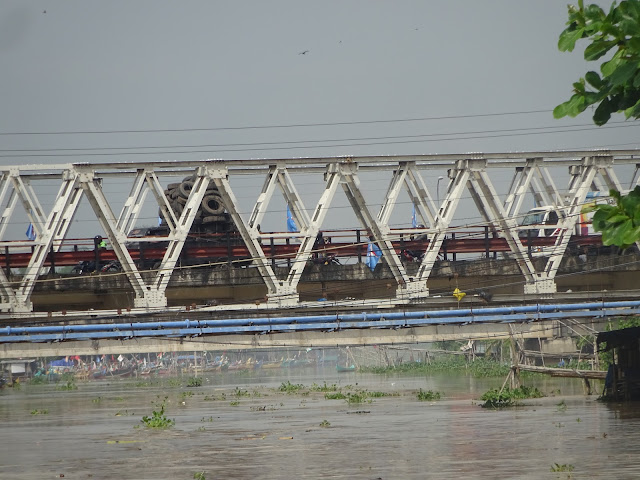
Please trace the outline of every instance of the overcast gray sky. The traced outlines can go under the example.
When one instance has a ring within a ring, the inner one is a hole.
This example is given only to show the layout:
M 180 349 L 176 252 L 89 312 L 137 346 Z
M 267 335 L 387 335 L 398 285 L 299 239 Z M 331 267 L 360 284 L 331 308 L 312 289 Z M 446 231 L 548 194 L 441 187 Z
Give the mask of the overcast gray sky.
M 634 148 L 640 146 L 637 122 L 616 123 L 624 118 L 614 118 L 607 127 L 594 127 L 589 113 L 575 119 L 553 120 L 551 109 L 571 96 L 571 84 L 595 65 L 583 61 L 582 52 L 560 53 L 556 44 L 567 18 L 566 2 L 556 0 L 374 1 L 187 1 L 76 1 L 52 2 L 3 0 L 0 4 L 0 46 L 2 106 L 0 113 L 0 164 L 51 163 L 217 158 L 235 159 L 337 155 L 366 155 L 489 152 L 590 148 Z M 76 133 L 114 131 L 125 133 Z M 180 132 L 151 132 L 170 129 Z M 290 126 L 278 128 L 247 127 Z
M 556 41 L 566 22 L 566 2 L 555 0 L 428 1 L 226 2 L 108 1 L 29 2 L 6 0 L 0 4 L 0 57 L 2 62 L 0 132 L 60 132 L 126 130 L 191 129 L 379 121 L 458 116 L 463 119 L 279 128 L 124 134 L 10 135 L 0 136 L 3 149 L 46 149 L 42 152 L 3 153 L 2 164 L 26 163 L 184 158 L 243 158 L 292 156 L 511 151 L 597 147 L 627 148 L 640 146 L 637 123 L 596 128 L 588 115 L 561 121 L 552 119 L 551 108 L 571 96 L 571 84 L 590 68 L 579 53 L 560 53 Z M 83 152 L 59 152 L 53 148 L 162 147 L 151 155 L 125 155 L 110 149 L 111 156 L 77 156 Z M 381 137 L 446 134 L 450 137 L 386 138 Z M 484 117 L 474 115 L 539 111 L 545 112 Z M 582 125 L 580 132 L 558 132 L 567 125 Z M 323 142 L 305 145 L 286 143 L 310 140 Z M 19 157 L 27 153 L 59 156 Z

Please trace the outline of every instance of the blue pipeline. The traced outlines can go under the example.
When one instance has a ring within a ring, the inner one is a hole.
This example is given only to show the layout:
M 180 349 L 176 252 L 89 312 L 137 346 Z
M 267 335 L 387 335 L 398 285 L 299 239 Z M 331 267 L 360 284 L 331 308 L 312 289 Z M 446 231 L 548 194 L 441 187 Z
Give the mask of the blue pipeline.
M 308 316 L 206 320 L 191 320 L 156 322 L 116 323 L 80 325 L 17 327 L 0 327 L 0 343 L 62 341 L 67 340 L 112 339 L 125 339 L 147 337 L 179 337 L 230 334 L 262 334 L 280 332 L 292 332 L 310 330 L 329 331 L 351 329 L 382 328 L 403 328 L 443 324 L 494 323 L 511 323 L 577 317 L 600 317 L 608 315 L 621 315 L 640 314 L 640 301 L 625 301 L 550 305 L 542 304 L 523 306 L 408 312 L 385 312 Z

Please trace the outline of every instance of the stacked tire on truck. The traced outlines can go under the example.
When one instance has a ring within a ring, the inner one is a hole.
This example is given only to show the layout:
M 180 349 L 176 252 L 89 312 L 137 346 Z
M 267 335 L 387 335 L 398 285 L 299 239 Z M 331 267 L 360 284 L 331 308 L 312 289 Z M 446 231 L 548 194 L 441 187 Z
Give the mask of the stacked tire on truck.
M 233 232 L 237 230 L 229 214 L 225 212 L 225 205 L 216 185 L 210 182 L 195 217 L 191 231 L 194 233 L 216 233 Z M 182 182 L 169 184 L 164 192 L 167 199 L 176 217 L 180 217 L 183 211 L 188 198 L 194 185 L 195 176 L 184 177 Z M 166 220 L 162 219 L 162 225 L 166 226 Z

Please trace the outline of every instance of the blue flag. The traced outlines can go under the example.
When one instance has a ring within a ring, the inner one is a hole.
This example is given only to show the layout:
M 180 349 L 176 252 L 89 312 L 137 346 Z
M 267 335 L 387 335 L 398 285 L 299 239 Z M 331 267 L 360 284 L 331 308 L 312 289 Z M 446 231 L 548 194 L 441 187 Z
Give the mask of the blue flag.
M 292 214 L 288 205 L 287 206 L 287 231 L 290 232 L 295 232 L 299 231 L 294 219 L 293 220 Z
M 37 236 L 34 228 L 32 223 L 30 223 L 27 229 L 26 234 L 27 238 L 32 241 L 35 240 Z
M 382 253 L 379 247 L 371 242 L 369 242 L 367 250 L 367 256 L 365 260 L 365 264 L 369 267 L 371 271 L 374 271 L 376 266 L 380 260 Z
M 412 221 L 412 226 L 413 228 L 417 228 L 417 222 L 416 209 L 415 204 L 413 204 Z

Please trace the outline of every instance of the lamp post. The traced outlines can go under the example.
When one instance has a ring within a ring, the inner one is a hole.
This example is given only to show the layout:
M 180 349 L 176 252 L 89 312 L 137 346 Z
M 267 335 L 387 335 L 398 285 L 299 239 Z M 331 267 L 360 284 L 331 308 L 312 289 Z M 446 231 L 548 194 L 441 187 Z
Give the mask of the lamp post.
M 437 188 L 436 186 L 437 193 L 437 199 L 438 209 L 439 207 L 440 202 L 439 199 L 439 184 L 441 180 L 443 180 L 444 177 L 443 176 L 439 176 L 437 180 Z

